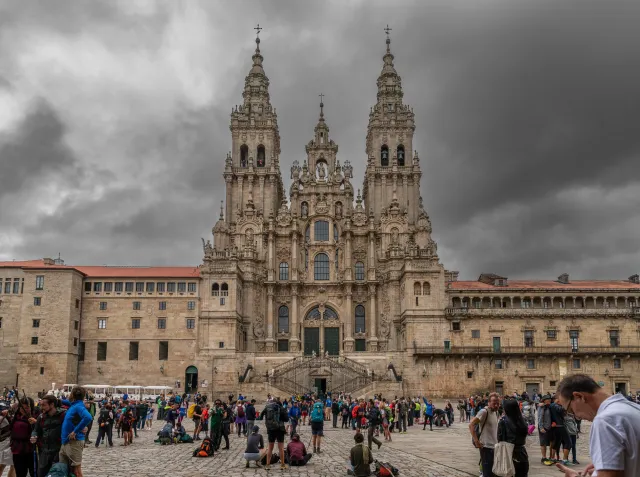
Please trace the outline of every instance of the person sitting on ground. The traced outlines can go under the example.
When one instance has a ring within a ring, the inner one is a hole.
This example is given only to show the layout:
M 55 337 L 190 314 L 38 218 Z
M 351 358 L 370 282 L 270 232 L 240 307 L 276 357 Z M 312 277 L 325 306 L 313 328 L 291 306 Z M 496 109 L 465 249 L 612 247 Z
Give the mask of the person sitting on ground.
M 291 438 L 291 440 L 287 446 L 287 453 L 289 457 L 289 464 L 292 466 L 302 466 L 306 465 L 313 455 L 308 453 L 304 444 L 304 443 L 300 441 L 300 436 L 296 433 L 294 433 Z
M 260 461 L 265 453 L 263 436 L 259 432 L 259 426 L 255 425 L 252 429 L 252 433 L 247 438 L 247 445 L 243 457 L 246 461 L 246 468 L 250 468 L 250 462 L 254 461 L 257 467 L 261 467 Z
M 373 463 L 373 457 L 371 451 L 368 446 L 364 444 L 364 436 L 360 433 L 356 433 L 354 438 L 356 445 L 350 450 L 350 460 L 351 468 L 349 474 L 358 477 L 366 477 L 371 475 L 371 471 L 370 464 Z

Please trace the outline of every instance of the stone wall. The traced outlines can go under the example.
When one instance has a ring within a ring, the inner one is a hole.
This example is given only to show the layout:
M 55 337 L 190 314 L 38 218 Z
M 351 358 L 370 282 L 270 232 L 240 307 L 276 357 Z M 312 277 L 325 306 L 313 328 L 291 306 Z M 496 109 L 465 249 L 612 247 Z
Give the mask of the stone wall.
M 17 268 L 0 268 L 0 301 L 0 387 L 10 387 L 16 385 L 17 363 L 18 352 L 20 345 L 19 339 L 23 296 L 21 292 L 17 294 L 13 294 L 13 280 L 17 278 L 21 284 L 24 278 L 24 274 L 22 270 Z M 5 284 L 8 280 L 10 284 L 9 293 L 5 293 Z

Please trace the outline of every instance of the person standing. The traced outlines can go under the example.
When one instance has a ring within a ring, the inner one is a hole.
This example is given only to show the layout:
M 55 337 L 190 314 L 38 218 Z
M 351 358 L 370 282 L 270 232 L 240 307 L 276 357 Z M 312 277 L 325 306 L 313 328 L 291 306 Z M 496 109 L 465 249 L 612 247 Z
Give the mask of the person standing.
M 31 434 L 31 425 L 37 422 L 33 415 L 33 401 L 29 398 L 24 397 L 18 401 L 18 405 L 10 425 L 11 433 L 10 437 L 11 441 L 11 451 L 13 455 L 13 463 L 15 471 L 17 477 L 24 477 L 28 474 L 32 477 L 34 476 L 33 455 L 33 447 L 30 440 Z
M 483 477 L 494 477 L 492 472 L 494 457 L 494 448 L 497 441 L 498 414 L 499 404 L 499 395 L 496 393 L 491 393 L 489 397 L 488 405 L 479 411 L 471 421 L 469 425 L 469 429 L 472 436 L 473 442 L 475 447 L 480 449 L 480 454 Z M 479 433 L 476 435 L 475 426 L 479 425 Z
M 11 430 L 10 421 L 8 417 L 9 413 L 9 409 L 5 409 L 0 412 L 0 476 L 3 474 L 5 467 L 9 467 L 9 476 L 15 476 L 15 471 L 13 465 L 13 457 L 10 444 L 10 440 Z M 4 389 L 8 392 L 7 388 Z
M 274 446 L 277 441 L 278 444 L 279 454 L 281 465 L 281 469 L 286 469 L 287 467 L 285 462 L 284 449 L 285 423 L 287 422 L 288 416 L 287 412 L 280 402 L 279 397 L 275 401 L 268 402 L 260 415 L 260 419 L 265 419 L 265 425 L 267 429 L 268 439 L 268 443 L 266 459 L 266 469 L 269 470 Z M 324 414 L 319 417 L 323 423 Z
M 498 442 L 507 442 L 513 444 L 514 448 L 512 456 L 515 470 L 515 477 L 528 477 L 529 467 L 528 455 L 525 446 L 528 433 L 528 426 L 523 417 L 519 407 L 518 402 L 514 399 L 504 399 L 503 406 L 505 415 L 500 420 L 498 424 Z
M 541 462 L 546 465 L 551 465 L 554 463 L 549 459 L 547 457 L 547 447 L 551 445 L 551 432 L 552 426 L 550 406 L 551 400 L 551 396 L 548 394 L 542 396 L 540 406 L 537 413 L 538 417 L 537 419 L 538 423 L 539 438 L 539 442 L 541 450 Z M 550 453 L 552 452 L 550 448 Z
M 367 441 L 369 449 L 373 448 L 371 444 L 375 442 L 379 450 L 382 444 L 374 435 L 374 431 L 380 426 L 381 422 L 381 416 L 379 408 L 375 404 L 371 398 L 369 404 L 369 412 L 368 417 L 369 425 L 367 431 Z
M 84 388 L 77 386 L 71 390 L 70 397 L 71 405 L 67 411 L 62 425 L 61 438 L 62 445 L 60 450 L 59 457 L 60 462 L 67 464 L 70 468 L 71 473 L 75 474 L 76 477 L 83 477 L 81 467 L 85 436 L 84 430 L 92 420 L 90 413 L 86 410 L 83 403 L 86 393 Z
M 320 454 L 321 452 L 321 442 L 323 435 L 323 429 L 324 425 L 323 416 L 323 405 L 321 401 L 317 401 L 313 406 L 313 409 L 311 413 L 310 420 L 311 427 L 312 433 L 312 440 L 313 452 Z
M 425 414 L 424 421 L 423 430 L 426 430 L 427 421 L 428 421 L 430 426 L 430 430 L 433 431 L 433 421 L 434 411 L 435 409 L 432 400 L 428 400 L 424 397 L 423 396 L 423 400 L 425 404 Z
M 88 411 L 91 416 L 91 420 L 87 427 L 87 430 L 85 440 L 85 444 L 91 444 L 92 442 L 89 437 L 95 417 L 96 413 L 96 405 L 94 401 L 93 397 L 90 397 L 88 402 L 85 403 L 85 407 Z
M 640 473 L 640 405 L 629 401 L 621 394 L 610 395 L 589 376 L 582 374 L 566 376 L 559 384 L 557 393 L 560 405 L 569 413 L 580 419 L 592 420 L 589 445 L 592 464 L 580 473 L 560 463 L 555 464 L 567 477 L 577 477 L 583 475 L 590 475 L 597 471 L 597 477 L 637 477 Z
M 222 418 L 223 416 L 222 401 L 218 399 L 214 403 L 214 408 L 210 412 L 210 432 L 214 447 L 215 452 L 219 450 L 221 444 L 222 434 Z
M 252 399 L 247 405 L 245 411 L 246 416 L 247 420 L 247 435 L 251 429 L 252 430 L 255 424 L 256 414 L 255 406 L 256 400 Z
M 333 423 L 333 428 L 337 428 L 338 417 L 340 413 L 340 405 L 338 401 L 339 400 L 333 400 L 332 404 L 331 405 L 331 411 L 333 420 L 332 425 Z
M 572 461 L 572 465 L 579 465 L 576 454 L 577 453 L 576 448 L 577 443 L 578 431 L 577 424 L 575 418 L 572 414 L 567 413 L 564 420 L 565 422 L 565 428 L 569 436 L 571 441 Z
M 114 415 L 111 404 L 106 404 L 101 410 L 99 414 L 98 421 L 98 436 L 95 443 L 95 447 L 97 448 L 102 440 L 107 439 L 110 447 L 113 447 L 112 435 L 112 431 L 114 422 Z
M 292 405 L 289 411 L 289 421 L 291 430 L 290 434 L 291 438 L 297 431 L 297 426 L 299 421 L 300 415 L 300 409 L 297 401 L 293 401 Z

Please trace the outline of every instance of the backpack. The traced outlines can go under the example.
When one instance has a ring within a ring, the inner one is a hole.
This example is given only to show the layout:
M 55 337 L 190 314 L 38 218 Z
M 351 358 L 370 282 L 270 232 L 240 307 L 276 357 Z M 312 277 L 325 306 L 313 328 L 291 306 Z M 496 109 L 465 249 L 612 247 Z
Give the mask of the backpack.
M 47 473 L 45 477 L 67 477 L 69 474 L 69 470 L 67 464 L 63 463 L 55 463 L 50 469 L 48 473 Z
M 313 409 L 311 413 L 311 422 L 324 422 L 324 416 L 323 407 L 322 403 L 315 403 Z
M 237 408 L 237 417 L 242 418 L 245 416 L 245 411 L 243 406 L 242 405 L 238 405 Z
M 195 403 L 194 403 L 190 405 L 187 411 L 187 417 L 189 418 L 193 418 L 194 412 L 196 405 Z
M 280 422 L 280 411 L 279 406 L 275 403 L 271 403 L 267 405 L 266 409 L 265 418 L 266 416 L 265 425 L 267 430 L 274 431 L 280 430 L 285 425 Z
M 375 477 L 393 477 L 399 475 L 399 470 L 390 464 L 385 462 L 383 463 L 375 460 L 376 471 L 375 469 Z
M 204 438 L 204 439 L 199 447 L 195 449 L 193 453 L 193 457 L 210 457 L 214 455 L 213 441 L 209 438 Z
M 182 399 L 180 395 L 176 395 L 175 398 L 175 403 L 181 403 Z
M 368 416 L 369 420 L 372 425 L 378 425 L 381 421 L 381 414 L 379 409 L 375 407 L 373 407 L 370 411 Z
M 193 443 L 193 438 L 189 435 L 190 434 L 184 433 L 178 439 L 180 443 Z
M 358 410 L 359 410 L 358 406 L 354 406 L 351 412 L 352 418 L 357 418 Z

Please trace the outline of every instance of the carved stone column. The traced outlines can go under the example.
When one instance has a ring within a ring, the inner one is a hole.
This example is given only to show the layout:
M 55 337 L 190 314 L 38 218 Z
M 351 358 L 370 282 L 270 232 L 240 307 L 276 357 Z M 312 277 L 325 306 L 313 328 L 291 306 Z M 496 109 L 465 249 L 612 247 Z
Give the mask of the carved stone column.
M 244 179 L 241 175 L 239 178 L 238 176 L 238 189 L 237 194 L 236 209 L 244 210 L 243 191 L 243 183 Z
M 368 351 L 378 351 L 377 326 L 376 294 L 376 284 L 369 284 L 368 292 L 369 302 L 369 317 L 370 326 L 369 328 Z
M 298 235 L 295 231 L 296 224 L 294 220 L 293 231 L 291 235 L 292 246 L 291 251 L 291 257 L 290 278 L 293 282 L 298 280 L 298 253 L 299 255 L 298 246 Z
M 292 300 L 290 313 L 291 319 L 291 323 L 290 332 L 291 334 L 289 350 L 292 352 L 299 352 L 300 348 L 298 314 L 298 284 L 291 284 L 291 298 Z
M 267 286 L 267 327 L 266 350 L 268 352 L 275 352 L 274 325 L 274 285 L 271 284 Z
M 258 208 L 262 209 L 264 214 L 266 212 L 268 217 L 268 211 L 265 210 L 264 201 L 265 197 L 264 193 L 264 189 L 265 177 L 260 175 L 259 180 L 259 191 Z
M 345 304 L 346 314 L 343 318 L 344 328 L 344 342 L 343 346 L 345 352 L 349 353 L 354 351 L 353 322 L 352 286 L 351 284 L 346 284 L 345 288 L 346 306 Z
M 228 224 L 233 220 L 233 193 L 232 178 L 231 174 L 225 175 L 226 189 L 226 202 L 225 206 L 226 210 L 226 214 L 225 217 Z

